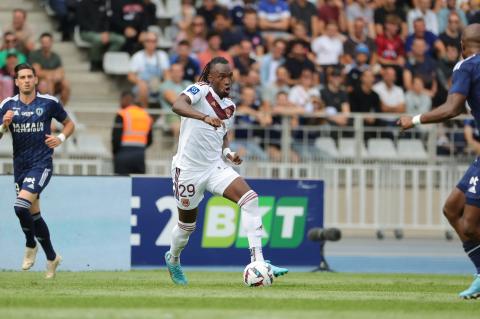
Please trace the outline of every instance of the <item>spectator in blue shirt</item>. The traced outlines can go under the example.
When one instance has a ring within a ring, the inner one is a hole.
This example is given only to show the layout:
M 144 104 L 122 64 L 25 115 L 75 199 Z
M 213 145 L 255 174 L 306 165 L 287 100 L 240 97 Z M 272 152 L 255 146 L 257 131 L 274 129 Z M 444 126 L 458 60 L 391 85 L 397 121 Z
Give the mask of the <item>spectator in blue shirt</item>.
M 426 54 L 432 57 L 436 55 L 440 57 L 444 56 L 445 52 L 445 48 L 443 44 L 435 34 L 427 30 L 426 29 L 425 20 L 422 18 L 415 19 L 413 24 L 414 32 L 407 37 L 405 43 L 405 50 L 408 54 L 411 52 L 414 39 L 423 39 L 427 45 L 427 49 Z

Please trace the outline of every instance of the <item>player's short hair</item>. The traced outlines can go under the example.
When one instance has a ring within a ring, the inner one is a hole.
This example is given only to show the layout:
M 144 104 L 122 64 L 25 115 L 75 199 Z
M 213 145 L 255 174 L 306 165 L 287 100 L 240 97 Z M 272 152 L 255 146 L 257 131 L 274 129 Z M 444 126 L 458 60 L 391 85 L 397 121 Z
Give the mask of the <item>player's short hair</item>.
M 19 71 L 26 69 L 27 69 L 31 70 L 34 76 L 36 76 L 36 74 L 35 70 L 30 64 L 26 63 L 22 63 L 17 65 L 16 65 L 14 70 L 15 72 L 15 80 L 16 78 L 17 80 Z
M 226 64 L 230 63 L 223 57 L 215 57 L 207 63 L 202 72 L 199 79 L 200 82 L 204 82 L 209 83 L 208 78 L 211 70 L 214 65 L 219 64 Z

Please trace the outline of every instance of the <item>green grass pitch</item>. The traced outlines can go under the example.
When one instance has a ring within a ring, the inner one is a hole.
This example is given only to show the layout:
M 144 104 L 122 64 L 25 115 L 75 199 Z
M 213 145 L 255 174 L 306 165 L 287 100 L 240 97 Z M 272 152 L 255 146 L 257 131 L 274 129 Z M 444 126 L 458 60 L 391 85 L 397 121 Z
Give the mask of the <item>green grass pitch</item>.
M 241 272 L 187 272 L 190 282 L 188 287 L 176 287 L 171 283 L 166 271 L 132 271 L 128 272 L 60 272 L 54 281 L 45 281 L 41 272 L 0 272 L 0 319 L 30 318 L 41 319 L 66 318 L 70 319 L 81 318 L 187 318 L 191 319 L 206 318 L 289 318 L 423 318 L 478 318 L 479 301 L 457 299 L 457 293 L 468 286 L 472 278 L 467 276 L 379 274 L 313 273 L 292 273 L 277 279 L 271 288 L 248 288 L 243 285 Z

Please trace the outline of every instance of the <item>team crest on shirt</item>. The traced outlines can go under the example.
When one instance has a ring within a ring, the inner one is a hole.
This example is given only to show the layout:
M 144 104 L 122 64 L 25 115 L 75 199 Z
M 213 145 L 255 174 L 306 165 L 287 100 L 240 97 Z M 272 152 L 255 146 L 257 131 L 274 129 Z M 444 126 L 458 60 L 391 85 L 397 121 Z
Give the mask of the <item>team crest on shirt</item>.
M 41 116 L 43 113 L 43 109 L 41 108 L 36 108 L 35 112 L 37 116 Z
M 186 91 L 192 93 L 194 95 L 196 94 L 201 90 L 195 86 L 193 86 L 191 87 Z
M 181 202 L 182 206 L 187 207 L 189 207 L 190 203 L 189 199 L 187 198 L 181 198 Z

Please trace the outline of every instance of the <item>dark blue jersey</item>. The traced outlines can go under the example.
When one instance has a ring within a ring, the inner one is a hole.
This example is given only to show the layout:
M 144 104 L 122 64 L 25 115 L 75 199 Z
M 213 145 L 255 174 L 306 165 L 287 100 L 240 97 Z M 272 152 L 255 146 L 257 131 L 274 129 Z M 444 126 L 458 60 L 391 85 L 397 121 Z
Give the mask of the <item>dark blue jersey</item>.
M 13 120 L 9 128 L 12 135 L 13 145 L 14 170 L 19 171 L 29 169 L 35 167 L 51 167 L 53 150 L 45 144 L 46 134 L 51 134 L 51 122 L 54 117 L 58 122 L 62 122 L 67 118 L 67 114 L 56 98 L 49 95 L 44 95 L 37 93 L 35 98 L 31 103 L 27 105 L 21 102 L 18 95 L 5 99 L 0 105 L 0 121 L 3 122 L 3 116 L 9 109 L 14 112 Z
M 457 63 L 453 69 L 452 86 L 449 91 L 449 94 L 457 93 L 465 96 L 469 107 L 474 118 L 477 127 L 480 127 L 480 55 L 476 54 L 469 57 L 468 58 Z

